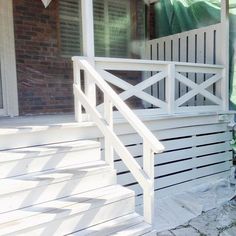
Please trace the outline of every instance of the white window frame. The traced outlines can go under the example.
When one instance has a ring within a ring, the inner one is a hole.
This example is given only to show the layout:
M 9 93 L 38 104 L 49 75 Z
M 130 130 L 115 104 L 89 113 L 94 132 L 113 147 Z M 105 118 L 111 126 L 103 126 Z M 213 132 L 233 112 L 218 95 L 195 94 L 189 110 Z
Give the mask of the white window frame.
M 13 17 L 13 4 L 12 0 L 0 0 L 0 49 L 1 71 L 2 82 L 3 96 L 3 102 L 4 108 L 0 110 L 0 116 L 18 116 L 19 114 L 18 102 L 17 85 L 16 64 L 15 49 L 15 45 Z

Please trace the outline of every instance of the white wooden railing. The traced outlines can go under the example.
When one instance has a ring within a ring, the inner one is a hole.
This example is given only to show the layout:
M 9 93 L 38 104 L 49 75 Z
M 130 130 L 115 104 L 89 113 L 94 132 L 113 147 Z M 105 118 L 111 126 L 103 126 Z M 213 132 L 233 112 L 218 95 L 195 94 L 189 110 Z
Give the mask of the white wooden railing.
M 147 102 L 152 105 L 152 109 L 145 109 L 145 115 L 151 110 L 155 114 L 166 114 L 173 115 L 179 113 L 193 113 L 197 114 L 210 111 L 219 112 L 227 110 L 227 89 L 225 85 L 224 66 L 200 64 L 146 60 L 123 59 L 101 58 L 95 58 L 95 62 L 89 62 L 87 58 L 79 57 L 73 57 L 74 75 L 75 112 L 78 121 L 83 122 L 83 117 L 89 115 L 90 120 L 94 121 L 103 134 L 105 142 L 105 161 L 112 167 L 114 167 L 114 150 L 120 157 L 143 189 L 144 197 L 144 215 L 145 219 L 148 223 L 152 223 L 154 214 L 154 153 L 161 153 L 165 148 L 147 128 L 133 111 L 126 105 L 125 101 L 129 98 L 134 96 L 140 98 L 144 103 L 144 109 Z M 131 154 L 115 133 L 113 129 L 113 122 L 115 113 L 113 107 L 117 110 L 143 139 L 143 168 L 139 165 Z M 142 79 L 140 83 L 132 84 L 127 80 L 120 79 L 116 73 L 121 71 L 130 73 L 133 71 L 141 71 Z M 102 91 L 104 97 L 104 101 L 102 105 L 97 106 L 96 97 L 96 86 Z M 200 95 L 205 97 L 206 101 L 200 105 L 194 99 Z M 185 85 L 186 89 L 180 94 L 178 90 L 178 83 Z M 195 74 L 202 74 L 203 78 L 201 82 L 195 80 Z M 124 91 L 118 94 L 113 90 L 112 84 Z M 165 97 L 157 91 L 164 90 Z M 84 81 L 83 87 L 81 83 L 82 76 Z
M 143 101 L 146 115 L 148 113 L 157 115 L 160 114 L 168 114 L 172 115 L 182 113 L 187 113 L 216 112 L 225 111 L 228 109 L 227 104 L 228 97 L 227 78 L 225 79 L 224 66 L 216 65 L 200 64 L 176 62 L 168 62 L 153 60 L 141 60 L 102 58 L 96 58 L 96 69 L 102 77 L 104 79 L 111 84 L 123 90 L 119 95 L 123 101 L 135 96 Z M 143 72 L 141 82 L 134 85 L 130 84 L 128 80 L 121 79 L 117 75 L 119 71 L 129 71 L 130 74 L 133 71 L 139 71 Z M 138 110 L 137 113 L 143 114 L 143 111 Z M 201 79 L 195 79 L 201 77 Z
M 164 148 L 162 144 L 157 139 L 141 121 L 113 90 L 109 85 L 88 61 L 87 59 L 78 57 L 73 57 L 74 73 L 74 91 L 76 107 L 76 115 L 80 121 L 79 117 L 82 117 L 82 107 L 84 107 L 86 112 L 90 115 L 91 120 L 93 120 L 104 135 L 105 143 L 105 161 L 110 164 L 110 166 L 114 167 L 114 156 L 113 149 L 117 153 L 143 189 L 144 198 L 144 217 L 147 223 L 153 224 L 154 216 L 154 153 L 158 153 L 163 152 Z M 115 107 L 143 139 L 143 168 L 139 165 L 115 133 L 113 129 L 113 107 Z M 104 112 L 102 115 L 96 107 L 94 100 L 94 88 L 95 85 L 104 93 Z M 84 70 L 85 86 L 84 92 L 81 86 L 81 70 Z

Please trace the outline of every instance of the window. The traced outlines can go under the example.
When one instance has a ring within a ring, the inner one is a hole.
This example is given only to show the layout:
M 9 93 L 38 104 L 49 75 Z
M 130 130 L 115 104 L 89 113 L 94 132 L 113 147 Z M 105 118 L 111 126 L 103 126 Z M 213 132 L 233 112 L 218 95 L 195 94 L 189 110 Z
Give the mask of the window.
M 130 5 L 128 0 L 94 0 L 94 23 L 95 45 L 95 56 L 128 57 L 129 55 L 129 47 L 131 31 L 130 28 Z M 66 56 L 81 55 L 82 49 L 82 36 L 81 13 L 81 4 L 80 0 L 60 0 L 59 12 L 60 16 L 60 31 L 61 53 Z
M 94 22 L 95 28 L 94 26 L 95 36 L 95 46 L 96 56 L 126 57 L 130 56 L 129 55 L 129 46 L 131 30 L 130 27 L 130 10 L 129 1 L 125 0 L 94 0 Z
M 60 27 L 60 42 L 61 54 L 64 56 L 68 56 L 81 55 L 82 47 L 81 17 L 81 11 L 80 0 L 59 0 L 59 5 Z

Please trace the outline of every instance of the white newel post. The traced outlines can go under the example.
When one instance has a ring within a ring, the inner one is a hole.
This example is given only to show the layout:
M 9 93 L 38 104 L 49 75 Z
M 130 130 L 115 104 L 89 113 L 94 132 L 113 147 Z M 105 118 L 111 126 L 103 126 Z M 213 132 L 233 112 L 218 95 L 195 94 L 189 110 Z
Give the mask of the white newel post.
M 110 130 L 113 130 L 113 107 L 112 102 L 107 95 L 104 95 L 104 117 L 106 122 L 109 127 Z M 105 159 L 106 163 L 110 165 L 110 167 L 114 168 L 114 148 L 113 148 L 111 140 L 109 136 L 106 136 L 104 142 L 105 140 Z
M 172 63 L 170 64 L 169 64 L 167 69 L 168 73 L 166 87 L 166 91 L 168 106 L 168 113 L 171 114 L 175 113 L 175 81 L 176 83 L 175 74 L 175 65 L 176 64 Z
M 80 102 L 76 93 L 76 91 L 74 88 L 74 104 L 75 116 L 75 120 L 78 122 L 82 122 L 82 106 Z M 78 63 L 75 59 L 73 62 L 74 84 L 79 86 L 80 89 L 81 87 L 81 83 L 80 68 Z
M 83 56 L 85 56 L 94 67 L 95 61 L 95 56 L 94 35 L 94 30 L 93 9 L 93 0 L 81 0 L 82 23 L 83 43 Z M 95 83 L 90 80 L 89 76 L 85 73 L 85 92 L 91 103 L 95 106 L 96 106 L 96 90 Z
M 221 31 L 222 39 L 222 64 L 224 64 L 225 68 L 223 74 L 223 78 L 221 86 L 221 91 L 223 103 L 223 109 L 224 111 L 228 111 L 229 109 L 229 0 L 221 0 L 221 17 L 222 33 Z
M 153 225 L 154 223 L 155 204 L 154 201 L 155 196 L 154 195 L 154 153 L 151 148 L 151 147 L 148 142 L 149 141 L 143 140 L 143 169 L 149 178 L 148 183 L 145 187 L 143 194 L 144 202 L 143 212 L 144 216 L 146 222 Z

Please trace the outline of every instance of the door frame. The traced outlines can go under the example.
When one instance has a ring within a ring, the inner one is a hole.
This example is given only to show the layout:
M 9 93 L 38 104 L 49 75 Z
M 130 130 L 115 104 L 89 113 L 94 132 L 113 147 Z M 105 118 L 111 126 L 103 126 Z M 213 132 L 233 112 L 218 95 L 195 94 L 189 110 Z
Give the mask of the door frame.
M 13 4 L 12 0 L 0 0 L 0 51 L 1 71 L 2 83 L 3 95 L 3 99 L 4 109 L 0 109 L 0 116 L 18 116 L 19 114 L 18 102 L 17 83 L 16 65 L 15 48 L 14 28 L 13 19 Z

